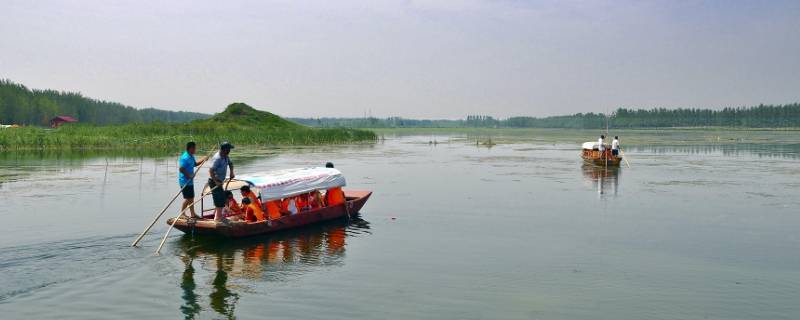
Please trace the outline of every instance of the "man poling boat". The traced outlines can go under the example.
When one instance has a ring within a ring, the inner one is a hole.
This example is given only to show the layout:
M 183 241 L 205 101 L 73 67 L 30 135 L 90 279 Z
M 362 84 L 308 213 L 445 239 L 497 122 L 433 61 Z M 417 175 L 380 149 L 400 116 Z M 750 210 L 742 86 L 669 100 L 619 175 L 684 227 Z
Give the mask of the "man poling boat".
M 184 232 L 200 235 L 214 235 L 228 237 L 241 237 L 265 234 L 273 232 L 307 225 L 323 221 L 347 217 L 360 211 L 371 195 L 371 191 L 361 191 L 341 190 L 347 184 L 341 172 L 331 166 L 324 167 L 300 168 L 243 175 L 234 180 L 229 179 L 217 185 L 218 188 L 224 186 L 222 192 L 233 190 L 241 190 L 248 203 L 244 210 L 246 218 L 238 219 L 230 218 L 222 222 L 214 220 L 215 214 L 204 214 L 198 219 L 192 219 L 184 216 L 168 219 L 167 223 Z M 252 208 L 255 202 L 250 194 L 259 194 L 258 199 L 262 206 L 258 208 Z M 293 203 L 292 208 L 282 205 L 285 203 Z M 204 190 L 203 195 L 208 194 L 210 190 Z M 255 215 L 247 215 L 252 211 Z M 262 210 L 264 214 L 257 214 Z

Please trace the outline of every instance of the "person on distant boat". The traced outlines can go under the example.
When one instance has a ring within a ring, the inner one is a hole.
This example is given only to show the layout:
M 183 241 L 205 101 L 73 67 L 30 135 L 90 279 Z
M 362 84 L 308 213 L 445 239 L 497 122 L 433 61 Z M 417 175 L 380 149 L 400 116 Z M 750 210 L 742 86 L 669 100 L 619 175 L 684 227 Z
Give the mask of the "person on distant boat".
M 612 150 L 612 155 L 617 156 L 619 155 L 619 140 L 618 136 L 615 136 L 611 146 Z
M 601 157 L 604 157 L 604 153 L 605 149 L 604 142 L 605 136 L 603 135 L 602 134 L 598 140 L 598 150 Z
M 244 211 L 245 217 L 244 216 L 245 221 L 252 222 L 262 221 L 266 219 L 265 218 L 263 211 L 260 206 L 252 202 L 250 198 L 242 198 L 242 202 L 245 207 Z
M 255 204 L 263 209 L 264 208 L 262 203 L 260 199 L 251 189 L 249 186 L 245 185 L 240 188 L 240 191 L 243 198 L 248 198 L 252 201 L 251 202 Z
M 234 179 L 234 168 L 229 156 L 231 150 L 235 147 L 228 142 L 223 142 L 220 146 L 220 150 L 212 158 L 212 165 L 209 171 L 210 177 L 208 181 L 209 188 L 211 188 L 212 196 L 215 209 L 214 220 L 219 222 L 224 221 L 222 212 L 226 202 L 223 181 L 228 173 L 227 170 L 230 169 L 229 179 Z
M 178 180 L 184 200 L 181 206 L 181 212 L 190 217 L 197 217 L 194 206 L 194 199 L 195 195 L 193 182 L 194 172 L 195 168 L 203 164 L 208 158 L 203 158 L 200 162 L 196 162 L 194 155 L 196 152 L 196 146 L 195 142 L 187 142 L 185 150 L 179 159 L 178 164 L 179 169 Z M 189 214 L 183 211 L 188 207 L 189 209 Z

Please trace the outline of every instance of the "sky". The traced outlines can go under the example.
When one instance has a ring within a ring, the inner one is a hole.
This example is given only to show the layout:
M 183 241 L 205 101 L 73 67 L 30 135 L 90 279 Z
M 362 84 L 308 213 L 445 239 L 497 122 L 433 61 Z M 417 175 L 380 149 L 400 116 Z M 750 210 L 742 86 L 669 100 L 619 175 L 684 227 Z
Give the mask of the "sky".
M 283 116 L 318 117 L 402 116 L 408 118 L 459 118 L 476 114 L 499 117 L 560 115 L 581 112 L 609 112 L 616 108 L 689 107 L 718 107 L 799 102 L 800 94 L 800 1 L 516 1 L 512 0 L 288 1 L 28 1 L 4 0 L 0 2 L 0 76 L 30 87 L 82 92 L 86 96 L 134 106 L 216 113 L 232 102 L 242 102 Z

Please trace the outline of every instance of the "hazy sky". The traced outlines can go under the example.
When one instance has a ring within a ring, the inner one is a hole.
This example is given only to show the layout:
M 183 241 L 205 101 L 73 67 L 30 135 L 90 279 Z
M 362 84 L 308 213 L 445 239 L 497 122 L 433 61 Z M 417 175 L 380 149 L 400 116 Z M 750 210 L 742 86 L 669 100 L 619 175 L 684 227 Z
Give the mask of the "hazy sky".
M 215 113 L 231 102 L 239 101 L 286 116 L 361 116 L 367 111 L 376 116 L 399 116 L 417 118 L 458 118 L 471 114 L 539 116 L 593 111 L 600 112 L 619 107 L 719 107 L 800 101 L 800 1 L 449 1 L 439 0 L 373 1 L 4 1 L 0 1 L 0 76 L 36 88 L 62 89 L 138 107 L 154 107 Z

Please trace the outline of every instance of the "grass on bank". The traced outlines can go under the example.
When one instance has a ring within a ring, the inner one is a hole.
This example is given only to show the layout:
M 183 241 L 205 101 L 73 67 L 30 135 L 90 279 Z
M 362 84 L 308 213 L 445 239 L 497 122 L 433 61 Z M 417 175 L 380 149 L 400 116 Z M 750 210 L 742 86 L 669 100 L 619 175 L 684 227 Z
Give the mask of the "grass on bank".
M 372 131 L 340 128 L 330 129 L 318 129 L 302 126 L 285 120 L 271 113 L 256 110 L 242 103 L 236 103 L 228 106 L 225 111 L 211 118 L 182 124 L 153 123 L 147 124 L 132 124 L 113 126 L 65 125 L 58 129 L 48 129 L 29 127 L 0 130 L 0 150 L 85 149 L 153 149 L 172 148 L 183 145 L 188 141 L 194 141 L 203 146 L 215 145 L 221 141 L 229 141 L 235 145 L 314 145 L 374 141 L 377 137 Z

